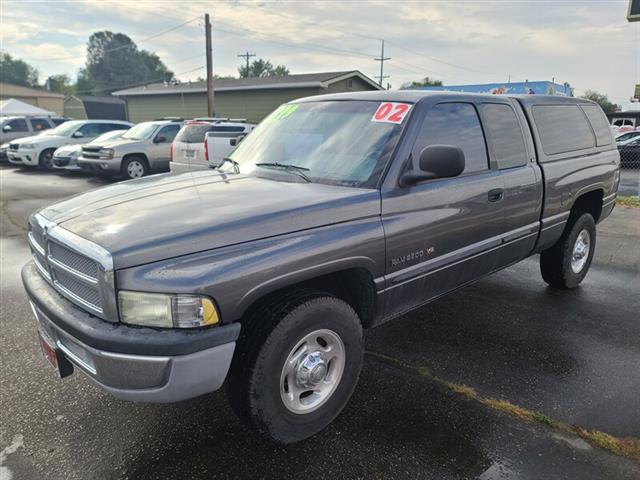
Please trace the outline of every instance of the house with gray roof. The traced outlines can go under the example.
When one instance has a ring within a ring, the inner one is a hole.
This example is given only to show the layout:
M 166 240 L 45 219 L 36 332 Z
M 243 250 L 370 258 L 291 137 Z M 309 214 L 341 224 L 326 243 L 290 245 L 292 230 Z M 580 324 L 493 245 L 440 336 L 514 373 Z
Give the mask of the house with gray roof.
M 377 83 L 357 70 L 347 71 L 289 75 L 285 76 L 257 77 L 234 79 L 218 79 L 214 80 L 215 106 L 215 117 L 244 118 L 250 122 L 257 123 L 281 104 L 301 97 L 342 92 L 376 90 L 383 89 Z M 207 117 L 207 103 L 206 82 L 155 83 L 113 92 L 114 96 L 120 97 L 126 101 L 129 121 L 140 122 L 169 116 L 186 118 Z

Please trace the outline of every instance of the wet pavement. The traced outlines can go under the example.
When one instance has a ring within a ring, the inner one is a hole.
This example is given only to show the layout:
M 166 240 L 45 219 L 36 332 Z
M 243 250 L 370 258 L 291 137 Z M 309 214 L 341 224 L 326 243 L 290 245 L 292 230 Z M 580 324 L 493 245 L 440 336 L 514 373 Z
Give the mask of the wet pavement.
M 558 424 L 605 432 L 619 438 L 640 436 L 640 209 L 620 208 L 598 228 L 598 245 L 592 269 L 581 288 L 567 293 L 547 288 L 540 277 L 534 257 L 367 333 L 367 356 L 358 388 L 343 414 L 329 428 L 306 442 L 286 447 L 274 446 L 255 437 L 234 416 L 222 391 L 174 405 L 135 404 L 113 399 L 78 374 L 59 382 L 43 362 L 35 337 L 35 324 L 17 276 L 28 255 L 23 228 L 27 214 L 37 207 L 106 182 L 86 177 L 70 177 L 0 167 L 1 212 L 0 265 L 1 292 L 0 297 L 0 479 L 175 478 L 338 478 L 625 479 L 640 478 L 640 463 L 602 448 Z M 534 421 L 500 408 L 500 400 L 539 414 Z

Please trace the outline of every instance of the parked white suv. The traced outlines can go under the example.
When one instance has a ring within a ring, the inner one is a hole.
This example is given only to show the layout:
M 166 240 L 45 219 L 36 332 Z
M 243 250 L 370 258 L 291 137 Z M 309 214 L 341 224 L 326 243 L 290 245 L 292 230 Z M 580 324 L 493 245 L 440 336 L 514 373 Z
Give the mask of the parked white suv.
M 49 170 L 53 168 L 53 154 L 55 150 L 65 145 L 74 144 L 83 144 L 89 142 L 98 136 L 109 131 L 130 128 L 133 124 L 128 122 L 113 120 L 82 120 L 80 121 L 68 121 L 55 128 L 45 131 L 38 135 L 22 138 L 10 143 L 7 156 L 10 163 L 26 166 L 40 167 Z
M 139 123 L 124 134 L 121 138 L 99 144 L 95 143 L 83 147 L 81 155 L 78 159 L 78 165 L 85 171 L 101 174 L 121 176 L 126 179 L 138 178 L 144 176 L 153 171 L 157 172 L 169 170 L 171 144 L 182 126 L 183 120 L 160 120 Z
M 0 161 L 6 161 L 7 156 L 6 153 L 9 148 L 9 143 L 17 139 L 35 135 L 55 127 L 71 119 L 57 116 L 36 116 L 32 117 L 26 116 L 8 116 L 6 117 L 0 117 Z
M 172 149 L 172 160 L 170 166 L 172 172 L 213 167 L 219 165 L 222 161 L 233 149 L 239 138 L 243 137 L 256 127 L 255 125 L 247 123 L 242 119 L 210 118 L 212 119 L 197 119 L 185 123 L 173 142 Z

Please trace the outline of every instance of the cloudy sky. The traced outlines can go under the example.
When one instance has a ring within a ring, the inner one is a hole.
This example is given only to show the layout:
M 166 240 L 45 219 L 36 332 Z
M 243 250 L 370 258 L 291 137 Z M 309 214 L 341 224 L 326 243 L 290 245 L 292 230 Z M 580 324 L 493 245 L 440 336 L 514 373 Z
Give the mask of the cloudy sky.
M 236 54 L 248 51 L 277 64 L 286 64 L 293 73 L 357 69 L 372 77 L 379 74 L 379 63 L 372 59 L 380 55 L 380 38 L 386 41 L 385 56 L 392 57 L 385 65 L 387 80 L 395 89 L 405 82 L 427 76 L 440 79 L 446 84 L 454 84 L 556 79 L 560 83 L 569 82 L 579 94 L 591 88 L 606 93 L 617 103 L 625 103 L 632 94 L 634 84 L 640 82 L 640 22 L 631 24 L 626 21 L 627 0 L 443 1 L 326 1 L 322 2 L 282 1 L 191 1 L 187 2 L 131 0 L 59 1 L 21 1 L 3 0 L 0 4 L 0 49 L 37 66 L 43 80 L 50 74 L 67 73 L 73 77 L 84 63 L 86 41 L 92 32 L 105 29 L 126 33 L 142 48 L 156 52 L 182 81 L 203 76 L 205 64 L 203 14 L 210 13 L 213 23 L 214 69 L 217 74 L 236 74 L 241 61 Z

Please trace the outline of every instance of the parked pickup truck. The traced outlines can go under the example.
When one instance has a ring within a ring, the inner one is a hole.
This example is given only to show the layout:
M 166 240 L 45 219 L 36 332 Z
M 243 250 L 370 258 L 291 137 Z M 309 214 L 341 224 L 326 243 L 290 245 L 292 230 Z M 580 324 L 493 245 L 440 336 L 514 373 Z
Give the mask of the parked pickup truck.
M 61 377 L 77 369 L 118 398 L 148 402 L 175 402 L 217 390 L 225 383 L 230 402 L 237 414 L 260 434 L 281 443 L 297 442 L 323 429 L 339 414 L 354 391 L 363 362 L 363 331 L 537 253 L 543 280 L 561 290 L 578 286 L 588 272 L 596 244 L 596 225 L 613 210 L 619 181 L 619 157 L 604 114 L 596 104 L 582 99 L 539 96 L 491 96 L 410 91 L 384 91 L 328 95 L 298 100 L 281 106 L 261 123 L 218 168 L 138 179 L 87 192 L 32 214 L 28 233 L 33 259 L 23 268 L 22 278 L 37 321 L 43 353 Z

